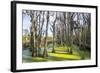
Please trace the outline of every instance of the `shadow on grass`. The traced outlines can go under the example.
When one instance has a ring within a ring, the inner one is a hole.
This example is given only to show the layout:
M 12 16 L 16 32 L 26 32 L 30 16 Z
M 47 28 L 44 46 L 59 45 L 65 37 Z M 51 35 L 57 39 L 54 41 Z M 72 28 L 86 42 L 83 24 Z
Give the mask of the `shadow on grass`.
M 91 53 L 89 51 L 85 50 L 81 50 L 76 46 L 74 46 L 72 50 L 73 53 L 71 54 L 67 52 L 65 48 L 61 47 L 60 48 L 56 48 L 56 52 L 54 53 L 51 52 L 51 49 L 48 53 L 48 57 L 47 58 L 39 57 L 31 57 L 31 51 L 27 50 L 24 50 L 23 53 L 23 61 L 24 63 L 37 62 L 47 62 L 58 61 L 62 61 L 67 60 L 65 61 L 70 60 L 70 61 L 73 60 L 84 60 L 92 58 L 91 57 Z

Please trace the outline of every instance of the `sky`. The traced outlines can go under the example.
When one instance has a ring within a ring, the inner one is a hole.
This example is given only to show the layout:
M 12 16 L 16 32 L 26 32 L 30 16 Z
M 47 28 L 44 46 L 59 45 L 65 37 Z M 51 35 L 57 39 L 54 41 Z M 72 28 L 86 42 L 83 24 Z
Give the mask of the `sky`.
M 29 16 L 25 14 L 23 14 L 23 29 L 27 29 L 30 33 L 30 24 L 31 26 L 30 18 L 31 20 L 30 16 Z

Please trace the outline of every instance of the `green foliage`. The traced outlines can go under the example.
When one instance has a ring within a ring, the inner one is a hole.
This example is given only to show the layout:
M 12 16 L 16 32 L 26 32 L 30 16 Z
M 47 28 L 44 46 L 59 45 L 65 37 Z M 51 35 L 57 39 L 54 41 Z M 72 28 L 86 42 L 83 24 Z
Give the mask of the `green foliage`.
M 24 35 L 22 36 L 23 48 L 29 48 L 30 46 L 30 36 L 28 35 Z

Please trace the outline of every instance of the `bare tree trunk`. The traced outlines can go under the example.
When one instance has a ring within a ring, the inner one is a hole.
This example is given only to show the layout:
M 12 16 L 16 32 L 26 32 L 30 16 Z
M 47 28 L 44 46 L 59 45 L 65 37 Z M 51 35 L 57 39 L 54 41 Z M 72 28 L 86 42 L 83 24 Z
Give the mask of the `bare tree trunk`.
M 69 11 L 67 15 L 68 23 L 68 44 L 67 45 L 69 46 L 68 53 L 71 53 L 72 55 L 72 47 L 71 47 L 73 43 L 73 28 L 72 24 L 73 26 L 72 22 L 71 13 Z
M 36 52 L 35 51 L 36 48 L 35 39 L 36 41 L 35 36 L 35 31 L 36 33 L 35 28 L 35 21 L 33 16 L 32 20 L 32 24 L 31 31 L 31 43 L 32 51 L 32 55 L 33 57 L 36 56 Z
M 43 27 L 44 23 L 44 10 L 42 16 L 43 16 L 42 21 L 42 22 L 39 20 L 39 24 L 42 23 L 41 26 L 39 27 L 39 31 L 38 44 L 38 48 L 41 53 L 40 49 L 41 51 L 41 44 L 42 32 Z M 41 56 L 39 53 L 38 56 Z
M 67 41 L 68 43 L 67 39 L 68 37 L 67 28 L 67 20 L 68 22 L 67 17 L 67 13 L 65 12 L 63 13 L 64 19 L 64 36 L 65 46 L 67 46 Z
M 55 46 L 55 25 L 57 16 L 57 12 L 56 14 L 56 17 L 53 24 L 53 46 L 52 53 L 55 53 L 55 48 L 54 50 Z
M 77 13 L 77 17 L 78 29 L 78 39 L 79 47 L 81 47 L 81 36 L 80 25 L 79 13 Z
M 46 24 L 47 22 L 46 27 L 46 32 L 45 41 L 45 45 L 43 55 L 43 57 L 47 57 L 48 56 L 47 47 L 47 39 L 48 33 L 48 29 L 49 17 L 49 11 L 47 11 L 47 20 Z
M 55 53 L 55 48 L 54 50 L 55 46 L 54 48 L 55 44 L 55 24 L 54 22 L 53 29 L 53 46 L 52 53 Z

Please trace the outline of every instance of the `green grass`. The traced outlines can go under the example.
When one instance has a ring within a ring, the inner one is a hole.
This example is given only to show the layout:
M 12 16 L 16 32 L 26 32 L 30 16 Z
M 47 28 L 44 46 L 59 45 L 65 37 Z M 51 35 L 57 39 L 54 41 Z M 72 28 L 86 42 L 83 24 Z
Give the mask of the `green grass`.
M 70 60 L 83 60 L 90 59 L 90 52 L 87 50 L 80 50 L 78 46 L 73 45 L 69 47 L 65 46 L 63 46 L 55 47 L 55 53 L 51 53 L 53 52 L 51 51 L 48 52 L 48 57 L 47 58 L 39 57 L 32 57 L 31 61 L 28 62 L 42 62 L 56 61 L 62 61 L 67 60 L 65 61 Z M 66 50 L 70 49 L 68 48 L 72 48 L 72 54 L 66 52 Z M 26 61 L 27 63 L 28 61 L 29 60 Z
M 34 57 L 31 59 L 35 62 L 43 62 L 48 60 L 46 58 L 38 57 Z
M 32 60 L 34 62 L 40 62 L 53 61 L 57 61 L 70 60 L 80 60 L 81 57 L 76 55 L 69 54 L 65 54 L 53 53 L 48 53 L 49 56 L 47 58 L 39 57 L 33 57 Z
M 63 58 L 66 60 L 68 59 L 73 60 L 80 60 L 81 57 L 76 55 L 70 54 L 65 54 L 53 53 L 49 53 L 49 55 L 54 57 Z
M 55 47 L 55 50 L 60 50 L 58 51 L 62 50 L 63 50 L 63 51 L 68 49 L 68 47 L 64 46 L 62 47 Z

